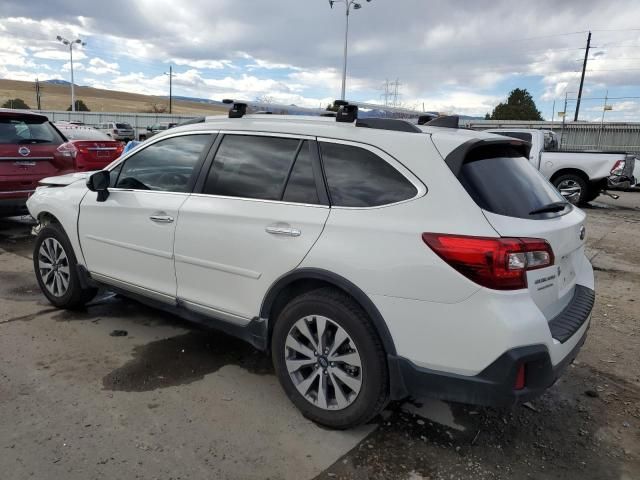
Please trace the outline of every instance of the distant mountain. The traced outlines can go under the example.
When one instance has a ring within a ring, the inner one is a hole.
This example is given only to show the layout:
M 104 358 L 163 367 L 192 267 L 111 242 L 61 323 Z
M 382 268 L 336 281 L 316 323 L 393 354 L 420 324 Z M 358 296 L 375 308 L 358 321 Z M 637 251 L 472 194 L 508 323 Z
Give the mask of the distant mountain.
M 40 83 L 43 83 L 57 85 L 63 85 L 70 86 L 71 83 L 65 80 L 59 79 L 49 79 L 51 80 L 46 80 Z M 79 85 L 74 85 L 77 86 Z
M 209 99 L 201 98 L 197 97 L 181 96 L 174 95 L 172 99 L 186 101 L 197 103 L 200 103 L 216 105 L 224 105 L 222 102 Z

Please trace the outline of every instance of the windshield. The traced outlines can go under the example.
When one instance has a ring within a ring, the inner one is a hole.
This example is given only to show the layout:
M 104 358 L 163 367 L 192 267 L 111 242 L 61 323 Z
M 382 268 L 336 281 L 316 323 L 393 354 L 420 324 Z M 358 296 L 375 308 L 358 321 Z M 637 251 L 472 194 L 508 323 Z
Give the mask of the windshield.
M 556 202 L 567 203 L 564 199 L 550 183 L 517 151 L 509 147 L 499 146 L 477 148 L 467 158 L 461 169 L 460 180 L 465 189 L 478 205 L 483 209 L 496 214 L 519 218 L 534 219 L 541 219 L 554 217 L 567 212 L 565 208 L 550 212 L 532 213 Z
M 109 136 L 93 128 L 87 127 L 59 126 L 58 125 L 59 130 L 70 140 L 109 141 L 113 140 Z

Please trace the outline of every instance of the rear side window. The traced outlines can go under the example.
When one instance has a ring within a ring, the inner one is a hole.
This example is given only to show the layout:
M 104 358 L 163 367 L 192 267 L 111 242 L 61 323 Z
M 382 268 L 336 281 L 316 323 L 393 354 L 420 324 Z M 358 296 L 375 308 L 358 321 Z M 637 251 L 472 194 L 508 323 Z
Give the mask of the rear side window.
M 387 162 L 372 152 L 363 148 L 347 145 L 325 142 L 321 142 L 322 159 L 332 205 L 348 207 L 368 207 L 384 205 L 394 203 L 412 198 L 417 195 L 417 189 L 411 182 Z
M 479 147 L 470 153 L 461 169 L 459 177 L 460 181 L 473 200 L 483 209 L 496 214 L 513 217 L 531 219 L 548 218 L 561 215 L 563 211 L 540 214 L 530 214 L 536 210 L 555 202 L 564 202 L 563 198 L 551 184 L 518 152 L 510 147 Z
M 240 135 L 226 135 L 223 140 L 216 154 L 214 162 L 205 184 L 204 193 L 226 196 L 274 200 L 281 199 L 283 189 L 300 143 L 298 139 L 262 136 Z
M 0 118 L 0 144 L 22 144 L 26 145 L 33 144 L 60 144 L 64 141 L 47 120 L 43 122 L 39 119 L 35 118 L 14 119 L 8 118 Z

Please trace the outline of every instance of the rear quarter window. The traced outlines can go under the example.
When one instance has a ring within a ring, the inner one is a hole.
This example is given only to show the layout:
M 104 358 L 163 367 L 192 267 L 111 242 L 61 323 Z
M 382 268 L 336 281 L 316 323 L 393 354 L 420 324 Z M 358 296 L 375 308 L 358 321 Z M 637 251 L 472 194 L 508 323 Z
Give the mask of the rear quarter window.
M 367 149 L 355 146 L 326 142 L 321 142 L 322 161 L 324 168 L 332 205 L 347 207 L 370 207 L 386 205 L 406 200 L 415 197 L 418 192 L 416 187 L 403 175 L 386 161 Z
M 459 175 L 459 179 L 464 188 L 480 208 L 496 214 L 519 218 L 532 219 L 550 218 L 561 215 L 568 210 L 533 215 L 530 213 L 553 202 L 564 202 L 564 198 L 560 194 L 530 163 L 527 159 L 514 149 L 504 146 L 478 147 L 468 155 L 463 164 Z

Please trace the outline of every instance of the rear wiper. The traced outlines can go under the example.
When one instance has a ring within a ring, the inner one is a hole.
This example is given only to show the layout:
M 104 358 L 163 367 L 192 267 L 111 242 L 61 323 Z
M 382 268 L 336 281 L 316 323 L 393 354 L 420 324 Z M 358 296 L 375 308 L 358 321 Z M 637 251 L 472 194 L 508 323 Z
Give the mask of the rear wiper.
M 552 212 L 558 212 L 564 210 L 569 203 L 565 201 L 559 201 L 557 202 L 553 202 L 543 206 L 530 212 L 529 211 L 529 215 Z

